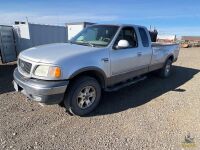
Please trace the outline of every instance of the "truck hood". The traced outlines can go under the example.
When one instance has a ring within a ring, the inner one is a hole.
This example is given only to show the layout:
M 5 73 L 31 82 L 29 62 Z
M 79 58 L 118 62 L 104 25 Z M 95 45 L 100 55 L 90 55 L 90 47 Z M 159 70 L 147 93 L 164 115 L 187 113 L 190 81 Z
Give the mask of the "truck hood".
M 45 63 L 49 63 L 54 64 L 59 61 L 66 58 L 71 57 L 92 51 L 99 49 L 100 48 L 85 46 L 79 45 L 67 43 L 57 43 L 53 44 L 49 44 L 35 47 L 33 47 L 24 51 L 20 53 L 19 58 L 22 58 L 27 59 L 31 61 Z

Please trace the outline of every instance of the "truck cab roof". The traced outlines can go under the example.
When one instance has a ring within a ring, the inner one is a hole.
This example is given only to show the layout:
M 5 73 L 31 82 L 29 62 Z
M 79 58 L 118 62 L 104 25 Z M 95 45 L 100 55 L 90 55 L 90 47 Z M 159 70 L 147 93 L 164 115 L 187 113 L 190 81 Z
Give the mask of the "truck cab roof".
M 90 25 L 93 26 L 104 25 L 113 26 L 117 26 L 121 27 L 130 26 L 138 27 L 147 28 L 144 26 L 133 24 L 92 24 L 94 25 Z

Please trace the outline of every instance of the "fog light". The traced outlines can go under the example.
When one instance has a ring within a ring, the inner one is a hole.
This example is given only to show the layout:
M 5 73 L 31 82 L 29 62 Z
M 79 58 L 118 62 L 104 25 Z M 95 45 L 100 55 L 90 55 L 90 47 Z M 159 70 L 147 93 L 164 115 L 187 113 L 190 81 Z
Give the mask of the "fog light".
M 36 101 L 40 102 L 42 99 L 42 98 L 38 96 L 33 96 L 32 94 L 32 98 Z

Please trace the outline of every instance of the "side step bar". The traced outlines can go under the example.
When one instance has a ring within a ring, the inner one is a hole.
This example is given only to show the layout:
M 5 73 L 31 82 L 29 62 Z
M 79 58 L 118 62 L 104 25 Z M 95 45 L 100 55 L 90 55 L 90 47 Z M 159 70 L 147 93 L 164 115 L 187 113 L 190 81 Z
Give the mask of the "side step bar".
M 105 91 L 109 92 L 116 91 L 123 88 L 131 85 L 144 80 L 148 77 L 144 76 L 142 77 L 138 77 L 128 82 L 122 83 L 118 85 L 111 87 L 105 89 Z

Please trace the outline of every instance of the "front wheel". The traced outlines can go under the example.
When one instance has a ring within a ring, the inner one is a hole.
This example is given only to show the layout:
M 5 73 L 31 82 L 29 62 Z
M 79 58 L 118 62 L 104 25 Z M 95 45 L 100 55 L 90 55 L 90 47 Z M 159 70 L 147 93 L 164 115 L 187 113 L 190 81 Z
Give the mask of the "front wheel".
M 164 66 L 160 71 L 160 75 L 162 78 L 166 78 L 170 76 L 172 67 L 172 60 L 170 59 L 168 59 L 165 64 Z
M 87 114 L 91 112 L 95 109 L 98 104 L 100 100 L 101 94 L 101 88 L 97 80 L 91 77 L 83 76 L 85 77 L 81 77 L 74 81 L 74 82 L 66 94 L 64 101 L 64 104 L 70 113 L 75 115 L 82 116 Z

